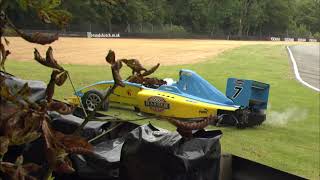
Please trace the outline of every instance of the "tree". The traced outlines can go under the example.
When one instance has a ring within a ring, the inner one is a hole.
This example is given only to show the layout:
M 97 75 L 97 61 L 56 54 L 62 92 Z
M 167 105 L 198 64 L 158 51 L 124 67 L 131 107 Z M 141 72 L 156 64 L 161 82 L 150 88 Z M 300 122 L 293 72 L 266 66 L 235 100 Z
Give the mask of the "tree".
M 312 32 L 315 33 L 319 31 L 320 31 L 320 1 L 318 0 L 301 0 L 297 2 L 295 13 L 295 17 L 294 21 L 297 27 L 298 26 L 304 26 Z
M 137 30 L 141 32 L 154 31 L 154 26 L 159 26 L 166 30 L 176 27 L 192 32 L 207 34 L 208 32 L 212 35 L 216 34 L 241 35 L 290 35 L 297 28 L 305 26 L 313 34 L 320 30 L 320 0 L 214 0 L 78 0 L 68 1 L 64 0 L 59 8 L 63 10 L 69 10 L 73 15 L 72 26 L 80 27 L 79 31 L 87 30 L 89 23 L 102 30 L 113 31 L 113 27 L 117 26 L 120 32 L 129 32 Z M 60 2 L 60 0 L 46 0 L 42 1 L 38 0 L 32 1 L 34 5 L 39 6 L 37 13 L 24 13 L 18 12 L 21 8 L 18 2 L 32 0 L 21 0 L 9 1 L 7 0 L 5 4 L 8 16 L 14 20 L 18 27 L 43 28 L 42 21 L 35 21 L 35 17 L 39 15 L 44 21 L 53 9 L 43 5 L 48 2 Z M 133 25 L 137 25 L 140 27 L 135 29 Z M 145 28 L 148 24 L 151 29 Z
M 208 15 L 208 10 L 207 8 L 209 3 L 208 0 L 191 0 L 190 3 L 190 17 L 192 24 L 192 28 L 193 32 L 197 32 L 206 31 L 207 27 Z
M 151 30 L 153 33 L 154 29 L 154 25 L 158 25 L 162 26 L 164 23 L 166 17 L 166 13 L 167 13 L 165 9 L 166 7 L 166 1 L 164 0 L 146 0 L 145 2 L 148 7 L 149 11 L 150 11 L 150 15 L 148 21 L 149 22 L 150 22 L 152 26 Z
M 289 28 L 290 23 L 292 19 L 293 13 L 292 8 L 294 5 L 292 1 L 284 0 L 268 0 L 265 11 L 266 15 L 266 21 L 262 26 L 263 30 L 265 34 L 282 35 L 286 33 L 286 32 Z
M 227 31 L 226 29 L 228 28 L 224 27 L 224 23 L 228 21 L 228 16 L 229 18 L 232 14 L 232 7 L 231 9 L 232 4 L 232 0 L 227 0 L 223 1 L 217 0 L 209 0 L 208 8 L 208 30 L 209 30 L 211 35 L 213 35 L 215 33 L 222 31 Z

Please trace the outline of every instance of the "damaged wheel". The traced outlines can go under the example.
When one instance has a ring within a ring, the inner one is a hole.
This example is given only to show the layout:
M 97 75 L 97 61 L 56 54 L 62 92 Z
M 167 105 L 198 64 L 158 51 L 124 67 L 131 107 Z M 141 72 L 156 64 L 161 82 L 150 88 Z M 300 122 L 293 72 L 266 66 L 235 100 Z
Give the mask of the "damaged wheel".
M 256 126 L 261 125 L 264 120 L 266 119 L 266 115 L 264 113 L 258 112 L 253 112 L 247 109 L 245 109 L 237 112 L 237 116 L 238 122 L 237 120 L 236 126 L 241 129 L 248 127 L 252 127 Z
M 242 109 L 244 110 L 240 110 L 238 113 L 238 122 L 236 123 L 236 127 L 240 129 L 244 129 L 244 128 L 248 127 L 248 120 L 250 112 L 250 110 L 246 109 Z

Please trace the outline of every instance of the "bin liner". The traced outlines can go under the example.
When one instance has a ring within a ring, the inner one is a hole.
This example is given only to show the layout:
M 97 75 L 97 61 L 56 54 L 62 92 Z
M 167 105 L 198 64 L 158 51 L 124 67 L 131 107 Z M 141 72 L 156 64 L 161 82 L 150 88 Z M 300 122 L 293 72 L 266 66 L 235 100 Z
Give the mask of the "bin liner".
M 13 76 L 7 73 L 0 71 L 0 74 L 5 77 L 6 77 L 5 83 L 8 88 L 9 86 L 9 88 L 12 93 L 20 89 L 27 83 L 31 90 L 31 94 L 29 97 L 29 101 L 32 102 L 37 102 L 44 99 L 45 97 L 45 93 L 47 85 L 42 81 L 32 80 L 24 80 Z
M 132 123 L 126 122 L 117 128 L 111 131 L 108 135 L 93 143 L 93 147 L 94 147 L 92 155 L 73 155 L 70 157 L 73 163 L 73 166 L 76 171 L 76 175 L 71 177 L 74 179 L 90 180 L 107 179 L 111 179 L 113 180 L 118 179 L 119 175 L 120 159 L 122 146 L 127 136 L 130 132 L 138 127 L 138 125 Z M 63 179 L 71 179 L 69 177 Z
M 94 146 L 94 153 L 91 155 L 71 155 L 71 159 L 73 163 L 73 167 L 75 168 L 77 177 L 81 179 L 91 180 L 106 179 L 118 179 L 119 175 L 119 168 L 121 149 L 125 138 L 117 138 L 119 139 L 110 140 L 100 143 Z
M 56 112 L 52 111 L 48 113 L 51 118 L 51 124 L 53 128 L 57 130 L 66 134 L 70 134 L 74 132 L 81 124 L 84 120 L 84 119 L 78 117 L 73 115 L 62 115 Z M 111 123 L 100 121 L 89 121 L 85 126 L 81 132 L 81 136 L 87 139 L 90 139 L 102 133 L 104 129 L 107 129 L 110 125 Z
M 70 157 L 76 170 L 76 179 L 124 179 L 129 180 L 133 179 L 146 180 L 154 179 L 165 180 L 177 179 L 178 180 L 204 180 L 208 179 L 213 180 L 218 178 L 219 174 L 220 148 L 219 140 L 221 136 L 221 131 L 207 131 L 201 130 L 194 133 L 194 138 L 187 140 L 183 139 L 178 133 L 172 132 L 149 125 L 138 126 L 128 123 L 111 132 L 113 138 L 107 137 L 98 143 L 94 145 L 94 155 L 74 155 Z
M 149 124 L 141 126 L 132 131 L 126 138 L 122 148 L 120 162 L 120 179 L 123 180 L 214 180 L 219 178 L 219 169 L 221 149 L 219 140 L 222 134 L 220 130 L 209 131 L 201 130 L 194 133 L 194 137 L 191 139 L 184 139 L 179 134 L 156 128 Z

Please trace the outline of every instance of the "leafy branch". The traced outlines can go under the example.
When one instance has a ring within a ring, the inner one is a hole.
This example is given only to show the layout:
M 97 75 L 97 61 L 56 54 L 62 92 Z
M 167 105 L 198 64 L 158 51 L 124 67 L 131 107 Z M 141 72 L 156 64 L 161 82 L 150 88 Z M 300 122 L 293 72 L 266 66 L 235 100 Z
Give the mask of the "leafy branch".
M 3 157 L 7 152 L 9 146 L 16 145 L 20 145 L 32 142 L 40 137 L 43 137 L 45 141 L 45 151 L 49 167 L 47 175 L 49 176 L 52 171 L 66 173 L 70 173 L 74 171 L 71 162 L 68 157 L 69 154 L 85 154 L 92 153 L 92 146 L 85 140 L 78 136 L 70 135 L 66 135 L 60 132 L 53 130 L 49 122 L 50 118 L 47 111 L 56 111 L 63 114 L 69 114 L 73 112 L 74 108 L 67 105 L 61 102 L 54 101 L 52 98 L 54 91 L 55 85 L 62 86 L 67 78 L 67 72 L 57 62 L 53 56 L 51 47 L 49 47 L 46 54 L 46 58 L 42 58 L 39 52 L 35 48 L 35 59 L 43 65 L 53 69 L 50 80 L 47 86 L 45 96 L 45 101 L 35 102 L 31 102 L 29 98 L 31 94 L 31 90 L 27 83 L 15 92 L 14 94 L 12 88 L 8 87 L 6 83 L 8 76 L 2 73 L 0 75 L 0 109 L 7 113 L 0 115 L 0 138 L 1 142 L 0 147 L 0 157 Z M 17 173 L 26 178 L 32 179 L 28 174 L 33 171 L 25 169 L 30 165 L 17 166 L 11 163 L 0 161 L 0 171 L 13 178 L 17 175 Z
M 101 109 L 101 108 L 105 101 L 106 102 L 109 97 L 114 91 L 118 86 L 123 87 L 125 86 L 120 75 L 120 69 L 122 68 L 122 64 L 121 60 L 116 60 L 114 51 L 110 50 L 109 51 L 105 59 L 110 65 L 111 63 L 111 68 L 114 81 L 114 83 L 112 87 L 108 89 L 106 93 L 102 99 L 93 111 L 91 111 L 89 115 L 85 117 L 85 119 L 83 122 L 74 133 L 75 134 L 80 134 L 81 131 L 87 123 L 91 120 L 95 119 L 95 117 L 97 110 Z
M 10 28 L 14 30 L 20 37 L 29 42 L 43 45 L 50 44 L 58 39 L 59 37 L 58 33 L 53 34 L 41 33 L 38 32 L 29 34 L 19 29 L 14 25 L 5 12 L 8 5 L 8 1 L 1 0 L 0 3 L 0 70 L 6 71 L 5 68 L 5 63 L 8 56 L 12 53 L 8 50 L 6 50 L 5 45 L 1 42 L 3 37 L 8 47 L 9 41 L 4 37 L 4 33 L 6 28 Z M 52 23 L 60 27 L 60 28 L 64 28 L 70 21 L 73 16 L 67 11 L 58 8 L 61 4 L 61 0 L 17 0 L 19 5 L 22 10 L 31 10 L 36 11 L 40 20 L 44 23 Z
M 61 28 L 65 27 L 70 21 L 72 17 L 72 16 L 69 12 L 65 10 L 59 9 L 59 7 L 61 4 L 61 0 L 18 0 L 20 6 L 23 11 L 32 10 L 36 11 L 38 16 L 41 21 L 48 24 L 52 23 L 59 26 Z

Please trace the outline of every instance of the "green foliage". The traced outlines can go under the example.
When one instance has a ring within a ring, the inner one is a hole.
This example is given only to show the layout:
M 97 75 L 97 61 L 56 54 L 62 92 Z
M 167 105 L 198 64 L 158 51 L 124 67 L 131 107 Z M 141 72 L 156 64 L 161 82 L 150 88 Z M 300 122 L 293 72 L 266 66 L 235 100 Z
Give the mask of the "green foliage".
M 302 25 L 303 24 L 309 29 L 313 32 L 315 32 L 319 31 L 320 27 L 320 1 L 318 0 L 300 0 L 299 2 L 298 0 L 296 5 L 297 7 L 295 15 L 295 21 L 298 25 Z
M 4 32 L 6 36 L 17 36 L 17 34 L 14 29 L 10 28 L 6 28 Z
M 54 23 L 63 26 L 70 20 L 71 16 L 65 9 L 72 13 L 73 17 L 72 25 L 87 27 L 89 23 L 99 27 L 100 31 L 107 30 L 112 31 L 115 26 L 118 32 L 154 32 L 158 31 L 154 27 L 166 26 L 166 24 L 172 24 L 175 26 L 182 26 L 186 31 L 199 33 L 229 35 L 280 35 L 297 34 L 307 35 L 306 29 L 315 34 L 320 28 L 320 4 L 319 0 L 247 0 L 174 0 L 74 0 L 70 1 L 52 0 L 16 0 L 9 2 L 12 13 L 18 16 L 17 23 L 24 24 L 24 21 L 33 22 L 29 17 L 25 17 L 17 13 L 16 8 L 18 3 L 19 8 L 26 10 L 31 8 L 36 10 L 43 21 L 49 23 Z M 179 32 L 182 28 L 176 30 Z
M 43 22 L 48 23 L 52 23 L 59 26 L 60 28 L 64 27 L 70 22 L 72 15 L 67 11 L 59 8 L 61 4 L 61 0 L 17 0 L 17 2 L 19 6 L 22 10 L 26 11 L 30 9 L 36 11 L 38 16 Z
M 266 9 L 267 22 L 263 24 L 263 29 L 264 29 L 268 32 L 273 32 L 277 35 L 284 35 L 287 29 L 288 31 L 290 19 L 292 17 L 291 12 L 292 11 L 289 6 L 291 1 L 275 0 L 270 0 L 270 3 L 267 3 L 266 6 L 265 11 Z
M 192 24 L 192 30 L 196 32 L 203 31 L 204 31 L 207 25 L 208 13 L 207 7 L 208 5 L 208 0 L 191 0 L 190 3 L 190 17 Z
M 319 39 L 320 39 L 320 32 L 317 32 L 313 34 L 313 37 Z
M 29 5 L 29 1 L 27 0 L 18 0 L 18 4 L 20 5 L 21 9 L 26 11 L 27 10 Z
M 186 33 L 188 32 L 183 28 L 185 27 L 181 26 L 167 24 L 165 26 L 164 24 L 162 31 L 160 32 L 169 33 L 177 33 L 181 34 Z
M 311 33 L 307 28 L 305 24 L 301 24 L 300 26 L 296 27 L 294 27 L 293 32 L 293 36 L 298 37 L 307 37 L 305 38 L 310 37 L 313 35 Z

